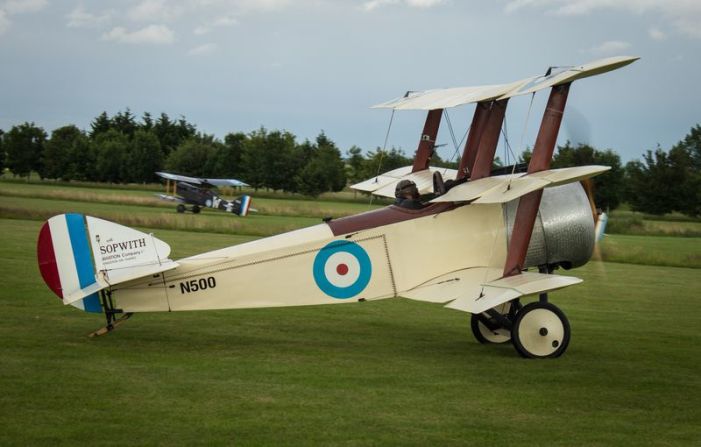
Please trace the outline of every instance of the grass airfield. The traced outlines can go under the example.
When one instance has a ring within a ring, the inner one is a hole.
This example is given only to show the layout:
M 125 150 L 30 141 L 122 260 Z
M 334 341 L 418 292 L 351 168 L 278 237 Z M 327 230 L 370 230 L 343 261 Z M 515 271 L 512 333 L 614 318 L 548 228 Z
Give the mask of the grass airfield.
M 552 300 L 567 313 L 573 330 L 569 350 L 561 359 L 538 361 L 520 359 L 511 345 L 482 346 L 471 338 L 468 315 L 436 305 L 399 299 L 331 306 L 136 315 L 112 334 L 92 340 L 85 335 L 103 325 L 103 317 L 62 305 L 41 281 L 36 264 L 35 244 L 42 213 L 63 207 L 62 211 L 103 212 L 126 216 L 148 215 L 155 208 L 136 204 L 94 204 L 69 198 L 29 197 L 8 192 L 0 182 L 0 262 L 2 323 L 0 327 L 0 445 L 510 445 L 700 445 L 701 381 L 698 367 L 701 356 L 701 304 L 698 298 L 701 269 L 595 261 L 569 273 L 584 279 L 585 283 L 552 294 Z M 701 254 L 701 239 L 611 235 L 607 243 L 617 240 L 616 253 L 640 264 L 660 263 L 660 258 L 639 255 L 660 250 L 665 261 L 682 265 Z M 174 258 L 249 240 L 260 235 L 214 233 L 204 230 L 149 229 L 172 246 Z M 278 216 L 259 214 L 256 228 L 275 233 L 282 217 L 290 218 L 291 225 L 305 226 L 313 216 Z M 196 218 L 243 220 L 222 214 L 206 213 Z M 183 217 L 164 207 L 165 216 Z

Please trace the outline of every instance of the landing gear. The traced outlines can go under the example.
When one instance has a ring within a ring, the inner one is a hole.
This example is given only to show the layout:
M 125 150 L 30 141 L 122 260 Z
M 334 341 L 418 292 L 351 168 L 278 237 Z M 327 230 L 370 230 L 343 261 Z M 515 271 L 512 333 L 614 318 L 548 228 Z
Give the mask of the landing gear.
M 570 325 L 564 313 L 556 306 L 547 302 L 539 301 L 527 304 L 516 316 L 511 332 L 513 345 L 519 354 L 527 358 L 535 358 L 558 357 L 564 353 L 568 346 L 570 339 Z
M 538 358 L 559 357 L 565 352 L 569 344 L 571 331 L 569 323 L 564 313 L 556 306 L 548 302 L 548 294 L 542 293 L 537 301 L 522 306 L 518 299 L 501 305 L 479 314 L 473 314 L 471 318 L 471 327 L 474 337 L 482 344 L 501 344 L 511 341 L 517 352 L 522 356 L 528 358 Z
M 471 318 L 471 326 L 472 332 L 477 341 L 483 344 L 490 344 L 488 343 L 500 344 L 508 342 L 511 338 L 511 330 L 512 322 L 516 312 L 521 306 L 517 299 L 512 302 L 508 302 L 487 311 L 481 314 L 473 314 Z
M 184 204 L 178 204 L 176 207 L 177 212 L 180 213 L 185 213 L 188 209 L 186 205 Z M 189 210 L 189 212 L 190 211 L 194 214 L 199 214 L 201 210 L 201 207 L 197 205 L 193 205 Z

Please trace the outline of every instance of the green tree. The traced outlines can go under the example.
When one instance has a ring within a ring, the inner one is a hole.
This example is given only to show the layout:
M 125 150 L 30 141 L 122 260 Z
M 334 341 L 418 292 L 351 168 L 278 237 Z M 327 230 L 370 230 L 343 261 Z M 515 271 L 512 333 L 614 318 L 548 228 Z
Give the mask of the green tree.
M 228 178 L 235 178 L 245 181 L 245 175 L 243 170 L 242 161 L 243 153 L 245 146 L 246 134 L 239 132 L 235 133 L 230 133 L 225 136 L 224 143 L 215 154 L 212 166 L 211 174 L 213 177 Z
M 97 180 L 105 182 L 110 182 L 117 183 L 126 181 L 127 177 L 128 148 L 129 142 L 126 136 L 120 132 L 113 129 L 98 135 L 95 142 L 96 156 L 96 161 L 95 168 Z
M 105 110 L 94 119 L 91 124 L 90 138 L 95 139 L 99 134 L 104 133 L 112 129 L 113 125 L 112 119 L 108 115 Z
M 0 176 L 3 174 L 5 165 L 5 158 L 6 158 L 4 146 L 3 142 L 4 140 L 4 132 L 1 128 L 0 131 Z
M 592 179 L 594 187 L 594 199 L 597 206 L 603 209 L 614 209 L 618 207 L 622 199 L 622 192 L 624 184 L 624 172 L 619 155 L 610 149 L 602 151 L 585 144 L 579 144 L 575 147 L 568 142 L 563 146 L 559 146 L 551 164 L 552 168 L 559 168 L 590 165 L 602 165 L 611 167 L 611 169 L 603 174 Z
M 362 153 L 362 149 L 354 145 L 348 151 L 346 159 L 346 175 L 350 183 L 354 184 L 365 180 L 364 162 L 365 160 Z
M 42 156 L 42 167 L 40 172 L 41 178 L 61 179 L 70 180 L 72 172 L 69 167 L 71 156 L 71 152 L 76 139 L 80 137 L 83 133 L 74 125 L 67 125 L 54 130 L 52 132 L 50 139 L 46 141 Z
M 322 132 L 317 138 L 309 162 L 302 168 L 297 177 L 298 188 L 301 193 L 312 196 L 317 196 L 323 192 L 332 191 L 341 191 L 345 186 L 347 181 L 344 163 L 341 157 L 341 153 L 332 141 Z
M 155 173 L 163 168 L 164 158 L 158 139 L 154 133 L 143 129 L 140 129 L 135 132 L 131 142 L 131 150 L 129 154 L 129 167 L 128 172 L 129 176 L 129 180 L 137 182 L 152 182 L 157 180 Z
M 159 140 L 163 152 L 166 157 L 186 140 L 196 136 L 197 132 L 195 126 L 187 122 L 183 117 L 177 122 L 170 119 L 166 113 L 161 113 L 154 125 L 154 131 Z
M 26 122 L 20 125 L 13 126 L 10 130 L 4 137 L 4 144 L 7 158 L 5 162 L 7 166 L 15 175 L 22 176 L 29 176 L 32 170 L 41 170 L 41 156 L 46 138 L 46 134 L 44 130 L 33 123 Z
M 697 125 L 692 127 L 689 133 L 670 150 L 669 157 L 672 164 L 679 174 L 679 192 L 676 198 L 676 210 L 691 216 L 697 216 L 701 215 L 701 125 Z
M 412 164 L 412 159 L 405 156 L 402 150 L 393 147 L 388 151 L 384 151 L 379 147 L 373 152 L 367 154 L 365 165 L 365 172 L 364 179 L 368 179 L 377 175 L 405 166 Z
M 296 191 L 297 185 L 295 178 L 304 162 L 303 155 L 298 150 L 298 146 L 295 141 L 295 136 L 289 132 L 276 130 L 268 133 L 265 140 L 265 149 L 264 153 L 265 167 L 265 186 L 275 190 L 281 190 L 291 192 Z
M 182 143 L 167 157 L 165 165 L 166 169 L 183 175 L 199 177 L 209 177 L 207 167 L 211 165 L 211 161 L 216 152 L 216 147 L 211 140 L 196 137 L 192 137 Z
M 96 151 L 96 143 L 87 137 L 85 133 L 81 132 L 73 141 L 69 153 L 66 179 L 85 181 L 98 181 L 98 176 L 96 165 L 97 156 Z
M 154 122 L 152 117 L 150 113 L 148 112 L 144 112 L 139 127 L 141 129 L 149 131 L 153 129 L 154 127 Z
M 120 132 L 126 136 L 130 139 L 132 138 L 137 128 L 137 124 L 134 116 L 128 107 L 124 112 L 118 112 L 112 119 L 112 128 Z

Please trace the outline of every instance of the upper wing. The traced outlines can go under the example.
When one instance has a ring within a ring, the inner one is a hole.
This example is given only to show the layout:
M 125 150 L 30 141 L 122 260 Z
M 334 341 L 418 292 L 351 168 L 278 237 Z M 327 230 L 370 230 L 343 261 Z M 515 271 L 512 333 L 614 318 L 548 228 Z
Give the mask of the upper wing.
M 388 108 L 400 110 L 430 110 L 446 108 L 467 104 L 496 99 L 506 99 L 512 97 L 536 92 L 543 89 L 611 71 L 622 67 L 636 61 L 639 57 L 619 56 L 602 59 L 578 66 L 574 66 L 558 71 L 551 71 L 547 76 L 536 76 L 523 79 L 512 83 L 471 87 L 463 87 L 409 92 L 401 97 L 371 107 L 373 108 Z
M 171 180 L 206 186 L 210 185 L 215 186 L 249 186 L 249 185 L 237 179 L 221 179 L 199 178 L 186 176 L 165 172 L 155 172 L 159 176 Z

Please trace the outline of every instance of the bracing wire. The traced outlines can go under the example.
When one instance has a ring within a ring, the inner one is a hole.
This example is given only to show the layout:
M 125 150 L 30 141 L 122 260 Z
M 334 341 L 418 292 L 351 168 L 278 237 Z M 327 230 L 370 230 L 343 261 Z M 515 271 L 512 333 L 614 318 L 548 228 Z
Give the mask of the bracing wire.
M 387 145 L 391 129 L 393 123 L 393 119 L 395 114 L 395 110 L 393 107 L 391 114 L 389 123 L 387 131 L 385 137 L 382 149 L 380 156 L 380 160 L 378 164 L 378 168 L 377 170 L 376 177 L 380 175 L 379 174 L 381 169 L 382 161 Z
M 376 177 L 375 181 L 377 182 L 381 169 L 383 159 L 386 149 L 395 113 L 395 109 L 393 107 L 391 114 L 390 119 L 386 133 L 382 149 L 380 155 L 380 159 L 378 163 L 378 169 L 377 167 Z M 370 205 L 372 205 L 374 199 L 374 195 L 370 193 Z
M 459 152 L 459 149 L 465 139 L 466 138 L 471 126 L 468 128 L 459 142 L 457 142 L 455 136 L 451 121 L 449 117 L 448 110 L 444 109 L 446 120 L 449 130 L 453 144 L 455 149 L 453 154 L 448 162 L 455 160 Z M 445 168 L 444 175 L 446 171 L 447 173 L 447 168 Z

